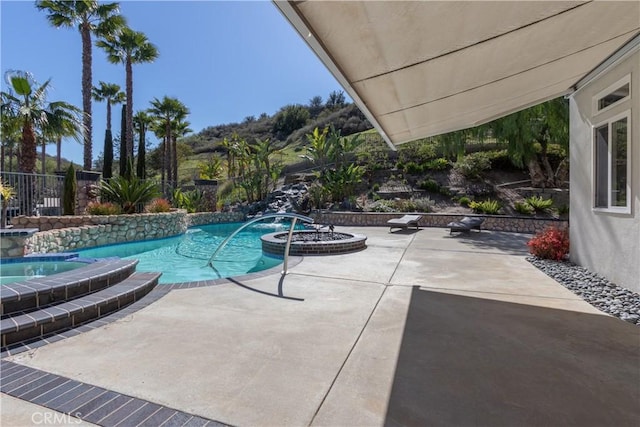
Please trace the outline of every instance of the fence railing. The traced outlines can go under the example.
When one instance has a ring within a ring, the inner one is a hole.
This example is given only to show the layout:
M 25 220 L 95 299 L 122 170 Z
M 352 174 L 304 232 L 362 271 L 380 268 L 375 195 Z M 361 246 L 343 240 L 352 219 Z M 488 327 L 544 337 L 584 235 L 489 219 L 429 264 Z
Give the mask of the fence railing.
M 64 177 L 55 175 L 28 174 L 2 171 L 0 174 L 3 183 L 10 186 L 14 189 L 15 195 L 10 201 L 3 201 L 7 207 L 7 219 L 20 215 L 54 216 L 62 214 L 62 198 Z

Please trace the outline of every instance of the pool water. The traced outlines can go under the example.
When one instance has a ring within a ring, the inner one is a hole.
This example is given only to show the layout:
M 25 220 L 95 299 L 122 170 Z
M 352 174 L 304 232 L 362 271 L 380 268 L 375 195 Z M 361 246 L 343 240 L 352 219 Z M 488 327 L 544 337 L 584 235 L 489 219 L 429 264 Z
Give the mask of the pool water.
M 24 281 L 36 277 L 41 277 L 64 272 L 72 270 L 77 268 L 86 266 L 87 263 L 67 261 L 23 261 L 25 262 L 7 263 L 0 264 L 0 284 L 4 284 Z
M 273 267 L 281 263 L 281 259 L 263 255 L 260 237 L 264 234 L 288 229 L 290 225 L 278 223 L 255 224 L 238 233 L 216 256 L 214 263 L 218 273 L 207 265 L 211 256 L 219 245 L 232 233 L 243 224 L 240 223 L 199 226 L 188 230 L 184 235 L 168 238 L 119 244 L 79 250 L 77 252 L 82 258 L 94 258 L 115 257 L 140 260 L 135 271 L 144 272 L 162 272 L 159 283 L 176 283 L 216 279 L 222 277 L 230 277 L 263 270 Z

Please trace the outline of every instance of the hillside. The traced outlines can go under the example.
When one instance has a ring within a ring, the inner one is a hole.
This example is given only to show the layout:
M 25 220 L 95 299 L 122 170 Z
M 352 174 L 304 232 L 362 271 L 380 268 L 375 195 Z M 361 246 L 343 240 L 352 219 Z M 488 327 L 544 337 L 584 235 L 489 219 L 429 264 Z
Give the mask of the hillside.
M 338 100 L 334 102 L 329 101 L 320 105 L 315 97 L 306 105 L 288 105 L 283 107 L 275 114 L 271 116 L 263 113 L 260 117 L 249 116 L 239 123 L 222 124 L 208 127 L 193 135 L 180 139 L 186 148 L 184 156 L 180 163 L 180 183 L 186 184 L 196 177 L 199 163 L 206 161 L 214 154 L 224 156 L 226 152 L 221 142 L 226 138 L 230 140 L 234 134 L 250 143 L 270 139 L 279 150 L 279 160 L 286 166 L 300 161 L 299 155 L 307 144 L 306 135 L 310 133 L 317 127 L 321 129 L 332 126 L 345 136 L 372 129 L 372 126 L 355 104 L 340 101 L 340 94 L 337 94 Z
M 334 126 L 344 136 L 371 129 L 371 125 L 355 104 L 348 104 L 336 110 L 326 108 L 314 117 L 300 121 L 282 129 L 278 129 L 278 122 L 281 117 L 286 116 L 288 107 L 284 107 L 277 114 L 270 116 L 264 114 L 258 118 L 251 116 L 246 118 L 240 123 L 231 123 L 207 127 L 198 133 L 184 138 L 180 141 L 190 146 L 194 155 L 224 151 L 220 144 L 224 138 L 230 138 L 235 134 L 249 142 L 253 142 L 257 139 L 261 140 L 270 139 L 280 148 L 304 145 L 306 141 L 305 135 L 317 127 Z

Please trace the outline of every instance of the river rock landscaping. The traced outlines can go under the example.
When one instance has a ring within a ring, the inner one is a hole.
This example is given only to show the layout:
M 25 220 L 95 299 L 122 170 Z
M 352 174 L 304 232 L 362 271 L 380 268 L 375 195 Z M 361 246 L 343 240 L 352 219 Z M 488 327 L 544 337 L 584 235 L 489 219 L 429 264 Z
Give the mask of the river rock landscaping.
M 527 260 L 546 274 L 600 310 L 630 323 L 640 326 L 640 294 L 619 286 L 596 274 L 582 267 L 567 261 L 555 261 L 542 259 L 535 257 L 528 257 Z

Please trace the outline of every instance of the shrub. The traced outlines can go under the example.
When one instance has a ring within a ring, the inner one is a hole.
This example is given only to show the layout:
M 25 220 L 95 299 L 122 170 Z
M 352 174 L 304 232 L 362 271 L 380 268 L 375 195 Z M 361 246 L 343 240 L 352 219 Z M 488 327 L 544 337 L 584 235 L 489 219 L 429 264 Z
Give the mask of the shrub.
M 524 202 L 515 202 L 515 203 L 514 207 L 517 212 L 524 215 L 531 215 L 534 211 L 534 209 L 528 203 Z
M 411 161 L 412 162 L 409 162 L 404 165 L 404 169 L 405 173 L 413 175 L 421 174 L 423 170 L 421 165 Z
M 549 199 L 544 199 L 540 196 L 532 196 L 525 199 L 526 203 L 536 212 L 545 212 L 550 210 L 553 205 L 553 200 Z
M 399 200 L 396 200 L 394 204 L 395 210 L 402 212 L 415 212 L 417 211 L 417 207 L 414 201 L 410 199 L 403 199 Z
M 380 185 L 378 183 L 374 183 L 376 184 L 373 184 L 372 189 L 374 192 L 378 192 L 380 189 Z
M 498 150 L 490 151 L 486 152 L 490 160 L 490 164 L 492 169 L 506 170 L 510 170 L 514 169 L 514 165 L 508 153 L 507 148 L 502 150 Z
M 159 213 L 168 212 L 171 210 L 171 206 L 169 202 L 165 199 L 159 198 L 160 199 L 155 199 L 149 203 L 146 207 L 146 211 L 150 213 Z
M 558 208 L 558 214 L 562 216 L 563 215 L 568 215 L 569 213 L 569 205 L 563 205 Z
M 442 185 L 439 189 L 439 193 L 450 198 L 453 194 L 449 187 L 443 186 Z
M 434 202 L 428 197 L 422 197 L 424 198 L 419 198 L 413 199 L 413 202 L 415 207 L 415 211 L 420 212 L 430 212 L 432 211 L 434 206 Z
M 178 188 L 173 192 L 173 200 L 177 208 L 187 210 L 188 213 L 193 213 L 197 212 L 202 211 L 205 202 L 204 193 L 197 189 L 185 192 Z
M 439 158 L 431 160 L 424 164 L 423 169 L 436 171 L 443 170 L 447 169 L 449 166 L 449 162 L 447 159 L 443 158 Z
M 86 213 L 90 215 L 117 215 L 121 213 L 121 210 L 119 206 L 110 202 L 90 202 L 86 208 Z
M 527 243 L 530 253 L 538 258 L 556 260 L 563 260 L 569 252 L 569 234 L 567 229 L 549 228 L 548 229 L 538 234 Z
M 198 162 L 199 178 L 204 179 L 216 180 L 222 177 L 222 160 L 218 155 L 213 155 L 205 162 Z
M 474 201 L 470 202 L 469 207 L 476 213 L 494 214 L 498 214 L 501 207 L 498 201 L 494 200 L 487 200 L 479 202 Z
M 226 180 L 228 181 L 224 181 L 218 186 L 217 193 L 217 198 L 220 199 L 224 199 L 231 195 L 233 193 L 234 189 L 234 184 L 232 180 Z
M 8 202 L 11 199 L 16 195 L 14 188 L 8 184 L 9 183 L 3 182 L 0 178 L 0 200 L 4 203 Z
M 491 164 L 490 157 L 485 152 L 479 152 L 477 153 L 473 153 L 465 156 L 456 162 L 453 166 L 455 170 L 467 178 L 478 178 L 482 172 L 491 168 Z
M 459 198 L 459 203 L 460 205 L 465 207 L 469 207 L 471 200 L 470 198 L 466 196 L 463 196 Z
M 373 212 L 394 212 L 395 210 L 395 204 L 393 201 L 387 200 L 381 200 L 383 199 L 376 201 L 368 206 L 367 210 Z
M 440 186 L 435 180 L 429 178 L 424 180 L 419 184 L 419 188 L 433 193 L 437 193 L 439 192 L 441 187 Z
M 103 181 L 101 185 L 100 192 L 102 197 L 119 205 L 124 213 L 129 214 L 141 212 L 144 205 L 159 195 L 159 189 L 155 183 L 141 180 L 136 177 L 129 177 L 119 176 L 108 181 Z
M 309 187 L 308 191 L 311 201 L 313 205 L 316 209 L 323 209 L 327 202 L 329 197 L 329 191 L 325 187 L 318 183 L 315 183 Z

